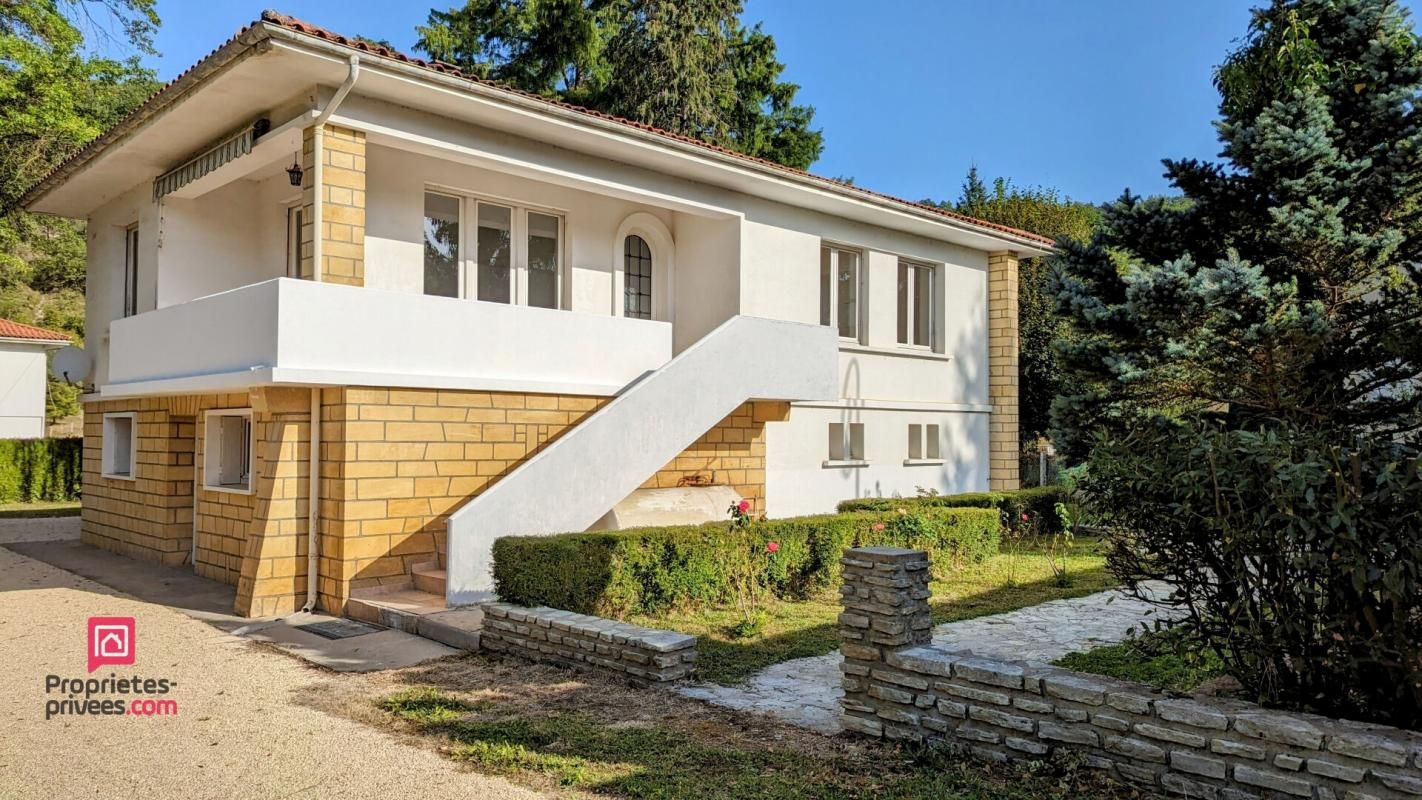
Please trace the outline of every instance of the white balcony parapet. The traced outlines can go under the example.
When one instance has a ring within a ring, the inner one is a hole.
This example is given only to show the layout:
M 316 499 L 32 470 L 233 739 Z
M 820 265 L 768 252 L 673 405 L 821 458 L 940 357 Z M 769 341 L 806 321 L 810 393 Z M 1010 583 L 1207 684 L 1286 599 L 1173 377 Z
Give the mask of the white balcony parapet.
M 661 368 L 643 378 L 454 513 L 449 520 L 446 601 L 452 606 L 479 602 L 492 597 L 492 546 L 495 539 L 509 535 L 547 535 L 585 530 L 703 434 L 748 400 L 823 400 L 837 397 L 838 337 L 831 327 L 739 316 L 724 323 Z
M 669 323 L 384 291 L 282 278 L 262 282 L 116 321 L 111 324 L 108 379 L 99 389 L 102 396 L 241 390 L 252 386 L 283 383 L 528 391 L 574 394 L 609 395 L 671 359 L 672 331 Z

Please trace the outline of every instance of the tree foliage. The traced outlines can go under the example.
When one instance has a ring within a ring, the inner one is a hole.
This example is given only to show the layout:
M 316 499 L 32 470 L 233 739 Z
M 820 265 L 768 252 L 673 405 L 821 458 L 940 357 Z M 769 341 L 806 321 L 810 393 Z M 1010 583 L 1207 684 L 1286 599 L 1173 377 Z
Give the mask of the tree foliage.
M 741 25 L 742 0 L 468 0 L 463 6 L 430 13 L 427 24 L 419 27 L 417 49 L 436 59 L 525 91 L 547 95 L 797 168 L 806 168 L 818 158 L 823 146 L 821 132 L 812 128 L 814 109 L 794 103 L 799 86 L 780 79 L 785 66 L 778 61 L 774 40 L 759 27 Z
M 1422 224 L 1422 45 L 1395 0 L 1276 0 L 1256 13 L 1248 36 L 1217 72 L 1223 162 L 1165 161 L 1167 175 L 1187 201 L 1141 200 L 1128 193 L 1109 208 L 1090 243 L 1064 242 L 1052 284 L 1060 309 L 1072 322 L 1073 334 L 1061 343 L 1072 390 L 1053 405 L 1055 440 L 1088 461 L 1087 498 L 1117 532 L 1113 562 L 1127 580 L 1165 579 L 1174 589 L 1170 602 L 1187 610 L 1189 631 L 1222 656 L 1234 675 L 1265 700 L 1416 724 L 1422 720 L 1422 465 Z
M 118 44 L 133 51 L 152 52 L 152 36 L 158 23 L 153 0 L 28 0 L 0 5 L 0 316 L 83 336 L 85 247 L 82 223 L 29 213 L 15 207 L 22 193 L 68 155 L 114 123 L 158 87 L 154 74 L 140 66 L 135 55 L 121 61 L 92 54 L 89 45 L 112 36 L 107 32 L 116 25 L 123 35 Z M 48 412 L 51 419 L 77 413 L 76 389 L 51 380 Z
M 1049 291 L 1049 270 L 1044 259 L 1023 259 L 1019 267 L 1019 432 L 1024 449 L 1035 449 L 1037 440 L 1047 434 L 1050 424 L 1050 407 L 1054 398 L 1064 390 L 1063 377 L 1054 345 L 1055 340 L 1068 334 L 1065 320 L 1056 314 L 1054 295 Z M 1020 188 L 1000 176 L 989 187 L 974 167 L 967 172 L 957 203 L 925 202 L 990 222 L 1006 225 L 1048 237 L 1084 241 L 1090 238 L 1100 213 L 1094 206 L 1065 199 L 1054 189 L 1038 187 Z

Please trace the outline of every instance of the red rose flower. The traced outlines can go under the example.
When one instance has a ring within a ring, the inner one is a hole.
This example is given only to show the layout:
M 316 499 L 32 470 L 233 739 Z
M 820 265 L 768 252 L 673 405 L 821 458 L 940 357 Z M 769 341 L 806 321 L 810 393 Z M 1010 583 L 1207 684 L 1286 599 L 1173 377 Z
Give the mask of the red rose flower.
M 767 543 L 766 548 L 767 552 L 773 554 L 779 551 L 779 542 L 771 541 Z
M 737 510 L 743 514 L 747 513 L 750 509 L 751 505 L 749 501 L 742 499 L 737 505 Z
M 1025 512 L 1021 514 L 1021 520 L 1024 522 L 1030 522 L 1030 516 Z

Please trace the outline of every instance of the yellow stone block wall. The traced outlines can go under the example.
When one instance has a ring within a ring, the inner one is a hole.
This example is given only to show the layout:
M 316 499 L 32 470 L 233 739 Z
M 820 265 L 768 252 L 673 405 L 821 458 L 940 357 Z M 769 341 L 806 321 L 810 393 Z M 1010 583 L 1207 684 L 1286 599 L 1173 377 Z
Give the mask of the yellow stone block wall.
M 1019 275 L 1017 253 L 1009 251 L 989 254 L 988 274 L 989 397 L 992 408 L 990 420 L 990 458 L 989 487 L 995 491 L 1017 489 L 1020 485 L 1019 396 L 1019 358 L 1020 346 L 1018 312 Z
M 777 402 L 748 402 L 741 406 L 701 437 L 643 484 L 642 488 L 667 488 L 685 486 L 727 485 L 733 487 L 742 498 L 751 500 L 754 514 L 764 513 L 765 506 L 765 422 L 788 419 L 789 404 Z
M 312 243 L 316 234 L 314 210 L 318 195 L 321 203 L 321 281 L 358 286 L 364 285 L 364 251 L 366 200 L 366 133 L 328 124 L 324 126 L 318 138 L 314 127 L 305 131 L 303 143 L 303 167 L 306 171 L 303 192 L 304 217 L 309 227 L 303 234 L 303 274 L 310 275 L 314 251 Z M 319 155 L 321 166 L 320 184 L 318 188 L 314 168 Z
M 194 488 L 197 484 L 197 541 L 195 573 L 239 587 L 234 611 L 255 616 L 286 613 L 300 606 L 305 597 L 306 511 L 306 457 L 309 452 L 309 392 L 303 389 L 265 390 L 242 393 L 104 401 L 85 403 L 84 495 L 81 522 L 81 540 L 97 547 L 170 566 L 192 565 Z M 206 412 L 213 409 L 253 408 L 254 446 L 252 457 L 254 493 L 215 492 L 202 487 L 202 459 Z M 138 424 L 137 481 L 101 477 L 103 413 L 136 411 Z
M 173 415 L 164 400 L 142 400 L 93 402 L 84 403 L 83 501 L 80 536 L 85 543 L 127 556 L 174 566 L 188 561 L 192 532 L 193 414 Z M 103 417 L 107 412 L 135 412 L 137 429 L 134 480 L 101 476 Z
M 437 560 L 444 547 L 448 515 L 605 402 L 607 398 L 534 394 L 350 387 L 325 390 L 323 399 L 320 564 L 320 600 L 327 610 L 341 610 L 352 589 L 406 582 L 412 567 Z
M 196 573 L 237 586 L 236 612 L 253 616 L 283 615 L 299 608 L 305 598 L 310 438 L 309 390 L 268 388 L 233 394 L 86 403 L 84 540 L 107 549 L 176 566 L 191 562 L 193 487 L 196 480 L 198 524 Z M 353 589 L 406 582 L 414 566 L 443 559 L 448 515 L 605 403 L 609 398 L 524 393 L 352 388 L 322 389 L 321 512 L 319 544 L 320 607 L 339 613 Z M 788 403 L 745 403 L 647 481 L 646 486 L 729 485 L 764 510 L 765 423 L 786 418 Z M 202 462 L 207 410 L 251 407 L 254 433 L 252 494 L 203 489 Z M 120 481 L 99 477 L 103 411 L 139 412 L 138 481 Z

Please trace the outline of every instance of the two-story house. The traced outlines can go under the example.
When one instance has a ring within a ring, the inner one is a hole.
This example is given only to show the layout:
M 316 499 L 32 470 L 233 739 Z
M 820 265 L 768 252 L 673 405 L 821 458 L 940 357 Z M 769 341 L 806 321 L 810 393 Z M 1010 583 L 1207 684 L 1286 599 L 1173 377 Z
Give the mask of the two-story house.
M 88 220 L 88 257 L 83 540 L 103 548 L 179 566 L 238 586 L 238 612 L 266 616 L 314 604 L 338 614 L 354 592 L 409 582 L 416 571 L 446 569 L 449 601 L 465 603 L 489 591 L 488 546 L 498 535 L 586 530 L 635 492 L 677 487 L 728 487 L 771 517 L 829 511 L 845 497 L 982 490 L 1017 485 L 1017 258 L 1045 253 L 1052 243 L 1030 234 L 896 199 L 480 80 L 269 12 L 160 91 L 29 191 L 27 209 Z

